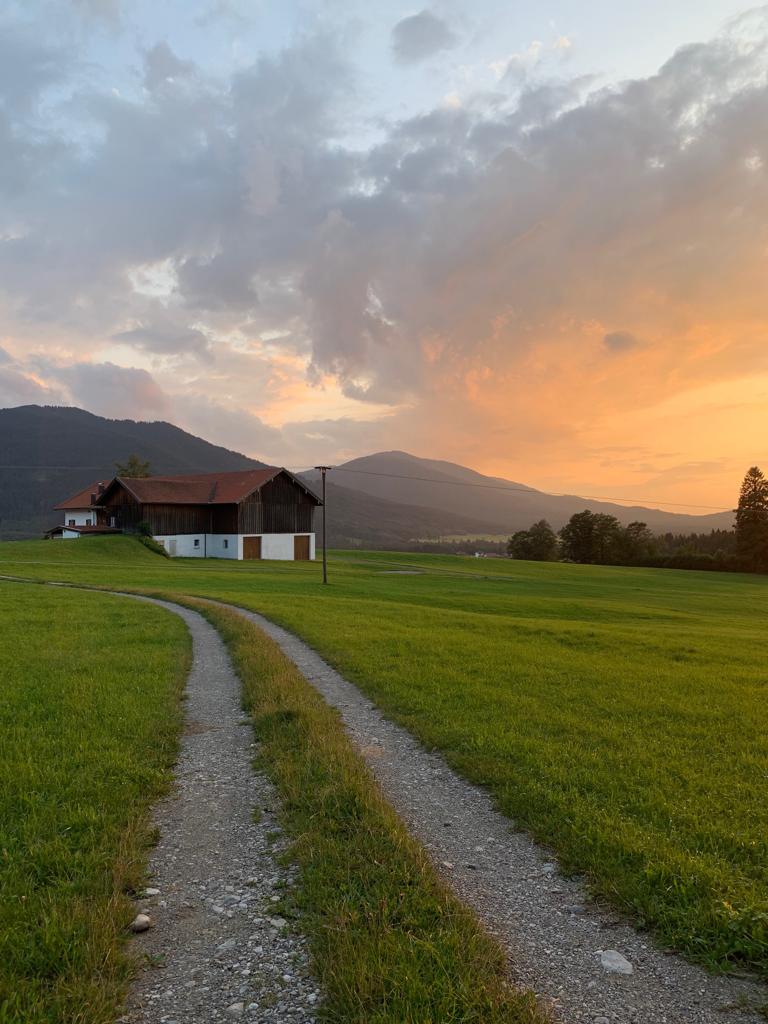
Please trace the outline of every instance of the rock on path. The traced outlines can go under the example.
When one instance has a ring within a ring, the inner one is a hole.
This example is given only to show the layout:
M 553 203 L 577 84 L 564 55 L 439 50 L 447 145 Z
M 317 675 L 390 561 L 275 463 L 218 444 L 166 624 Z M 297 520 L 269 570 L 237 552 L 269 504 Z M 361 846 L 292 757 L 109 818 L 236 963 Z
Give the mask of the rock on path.
M 338 708 L 348 731 L 388 799 L 429 852 L 439 871 L 460 899 L 472 907 L 488 928 L 507 948 L 514 980 L 538 993 L 562 1021 L 621 1024 L 765 1024 L 765 1018 L 752 1008 L 768 1003 L 768 990 L 758 983 L 711 975 L 678 957 L 666 954 L 616 916 L 600 912 L 589 900 L 581 883 L 558 876 L 557 867 L 526 834 L 512 831 L 510 821 L 494 809 L 488 794 L 457 776 L 438 755 L 426 752 L 408 732 L 386 719 L 376 706 L 302 641 L 258 614 L 228 606 L 269 634 L 331 705 Z
M 149 966 L 136 977 L 122 1020 L 131 1024 L 202 1024 L 240 1019 L 247 1022 L 312 1023 L 319 994 L 311 977 L 304 942 L 277 916 L 276 901 L 291 878 L 274 860 L 280 848 L 275 817 L 277 798 L 270 783 L 251 769 L 255 743 L 240 704 L 240 685 L 219 634 L 199 614 L 165 602 L 153 601 L 183 617 L 193 638 L 193 663 L 187 686 L 186 723 L 173 793 L 158 805 L 154 817 L 161 838 L 150 859 L 152 886 L 137 903 L 137 912 L 148 912 L 154 926 L 132 940 L 133 952 L 147 955 Z M 260 823 L 254 824 L 254 808 L 261 811 Z

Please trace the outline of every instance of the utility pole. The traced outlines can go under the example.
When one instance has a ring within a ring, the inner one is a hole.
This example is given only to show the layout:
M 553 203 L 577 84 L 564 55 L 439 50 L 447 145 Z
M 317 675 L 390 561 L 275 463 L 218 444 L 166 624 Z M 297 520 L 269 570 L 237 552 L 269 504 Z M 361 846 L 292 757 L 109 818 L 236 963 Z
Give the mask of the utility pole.
M 326 472 L 333 467 L 327 466 L 317 466 L 314 468 L 321 473 L 322 485 L 323 518 L 322 529 L 322 545 L 323 567 L 323 584 L 328 584 L 327 571 L 327 533 L 326 488 Z

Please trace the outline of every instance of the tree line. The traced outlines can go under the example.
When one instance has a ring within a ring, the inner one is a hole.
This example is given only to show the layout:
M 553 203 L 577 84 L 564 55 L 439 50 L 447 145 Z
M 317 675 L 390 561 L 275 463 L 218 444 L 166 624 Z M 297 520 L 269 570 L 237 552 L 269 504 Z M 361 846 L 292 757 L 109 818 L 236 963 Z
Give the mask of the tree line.
M 643 565 L 664 567 L 763 572 L 768 571 L 768 482 L 759 467 L 751 467 L 741 485 L 734 530 L 714 530 L 707 534 L 676 535 L 671 533 L 655 536 L 644 522 L 632 522 L 624 526 L 613 516 L 588 510 L 574 514 L 557 534 L 545 519 L 512 535 L 507 542 L 507 552 L 512 558 L 541 561 L 567 561 L 588 564 Z

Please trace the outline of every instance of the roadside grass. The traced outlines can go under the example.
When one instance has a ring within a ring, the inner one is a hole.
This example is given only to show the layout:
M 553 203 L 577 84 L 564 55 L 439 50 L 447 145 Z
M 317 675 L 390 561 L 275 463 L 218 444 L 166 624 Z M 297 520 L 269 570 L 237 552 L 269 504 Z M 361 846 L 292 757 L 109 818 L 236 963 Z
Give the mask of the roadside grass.
M 565 871 L 586 873 L 592 892 L 654 931 L 658 941 L 716 969 L 753 969 L 768 978 L 768 673 L 765 666 L 765 623 L 768 616 L 768 577 L 536 563 L 380 552 L 335 553 L 330 564 L 330 586 L 322 587 L 317 564 L 162 561 L 126 538 L 94 538 L 83 543 L 17 541 L 0 545 L 0 572 L 215 598 L 258 611 L 301 636 L 427 746 L 437 748 L 465 777 L 488 788 L 502 812 L 556 850 Z M 420 575 L 391 574 L 405 567 Z
M 421 847 L 412 839 L 384 798 L 345 734 L 339 718 L 270 639 L 235 613 L 196 601 L 184 601 L 211 621 L 225 639 L 244 688 L 244 700 L 261 746 L 257 765 L 273 779 L 281 798 L 283 822 L 293 840 L 288 855 L 299 864 L 300 880 L 287 907 L 300 915 L 300 928 L 308 934 L 316 973 L 326 996 L 321 1019 L 356 1024 L 472 1024 L 543 1024 L 546 1018 L 537 1010 L 533 996 L 514 989 L 507 983 L 504 953 L 438 879 Z
M 179 698 L 189 663 L 189 637 L 178 618 L 158 608 L 98 594 L 0 582 L 0 871 L 0 1023 L 9 1024 L 113 1024 L 131 973 L 131 960 L 122 946 L 133 911 L 129 895 L 142 885 L 151 833 L 147 809 L 167 789 L 181 720 Z

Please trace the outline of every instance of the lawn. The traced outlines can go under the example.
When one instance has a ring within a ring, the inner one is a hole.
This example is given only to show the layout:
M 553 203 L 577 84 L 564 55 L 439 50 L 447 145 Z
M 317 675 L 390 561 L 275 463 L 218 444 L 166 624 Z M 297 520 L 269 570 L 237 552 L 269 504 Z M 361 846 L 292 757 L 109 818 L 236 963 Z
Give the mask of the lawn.
M 179 697 L 188 666 L 189 642 L 182 622 L 169 612 L 133 601 L 96 594 L 0 582 L 0 737 L 0 1021 L 4 1024 L 107 1024 L 115 1019 L 132 967 L 122 945 L 133 911 L 129 896 L 143 883 L 149 840 L 148 807 L 167 788 L 180 724 Z
M 712 966 L 755 969 L 768 976 L 768 710 L 764 648 L 768 579 L 752 576 L 464 559 L 447 556 L 336 553 L 330 563 L 331 585 L 320 586 L 318 565 L 282 563 L 233 564 L 161 560 L 124 537 L 72 542 L 17 542 L 0 545 L 0 572 L 220 598 L 262 612 L 301 635 L 428 745 L 438 748 L 463 775 L 486 786 L 513 822 L 553 846 L 566 870 L 586 873 L 594 893 L 653 930 L 660 941 Z

